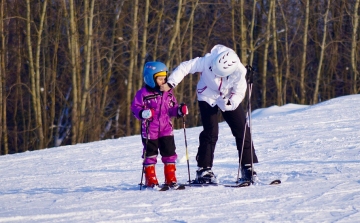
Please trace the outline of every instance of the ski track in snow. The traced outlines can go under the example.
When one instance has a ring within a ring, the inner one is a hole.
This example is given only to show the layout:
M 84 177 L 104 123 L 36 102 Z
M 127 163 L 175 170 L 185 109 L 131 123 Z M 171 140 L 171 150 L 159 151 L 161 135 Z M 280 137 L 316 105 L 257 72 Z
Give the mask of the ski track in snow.
M 252 129 L 255 148 L 260 162 L 255 167 L 260 183 L 246 188 L 204 187 L 188 187 L 183 191 L 170 191 L 160 192 L 148 189 L 139 190 L 141 174 L 141 148 L 140 135 L 110 140 L 67 146 L 0 157 L 1 180 L 0 195 L 0 222 L 242 222 L 360 222 L 360 95 L 351 95 L 337 98 L 311 106 L 289 104 L 281 107 L 274 106 L 252 112 Z M 228 183 L 236 181 L 238 162 L 235 142 L 227 123 L 219 123 L 220 133 L 216 149 L 213 170 L 221 182 Z M 183 129 L 175 130 L 175 137 L 178 155 L 177 172 L 178 181 L 185 183 L 188 179 L 188 173 Z M 195 177 L 196 163 L 195 159 L 201 127 L 186 129 L 189 156 L 191 180 Z M 157 173 L 159 182 L 164 182 L 163 165 L 158 157 Z M 275 179 L 281 179 L 282 185 L 265 185 Z

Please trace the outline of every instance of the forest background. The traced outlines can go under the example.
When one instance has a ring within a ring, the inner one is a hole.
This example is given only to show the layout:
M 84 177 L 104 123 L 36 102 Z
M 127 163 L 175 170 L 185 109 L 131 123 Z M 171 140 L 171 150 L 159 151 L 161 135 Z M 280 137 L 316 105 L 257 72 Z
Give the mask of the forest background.
M 359 0 L 165 0 L 0 0 L 0 135 L 1 155 L 120 137 L 139 134 L 140 124 L 132 115 L 129 108 L 135 93 L 143 84 L 142 69 L 146 61 L 155 60 L 162 61 L 172 70 L 182 61 L 205 55 L 216 44 L 222 44 L 232 48 L 236 51 L 244 65 L 252 65 L 255 69 L 254 83 L 251 98 L 252 109 L 290 103 L 303 104 L 313 104 L 343 95 L 356 94 L 360 91 L 359 78 L 360 61 L 359 22 Z M 176 89 L 177 100 L 188 104 L 190 113 L 186 118 L 186 127 L 201 126 L 196 97 L 196 85 L 200 74 L 196 73 L 187 76 Z M 183 128 L 182 119 L 174 119 L 174 128 Z

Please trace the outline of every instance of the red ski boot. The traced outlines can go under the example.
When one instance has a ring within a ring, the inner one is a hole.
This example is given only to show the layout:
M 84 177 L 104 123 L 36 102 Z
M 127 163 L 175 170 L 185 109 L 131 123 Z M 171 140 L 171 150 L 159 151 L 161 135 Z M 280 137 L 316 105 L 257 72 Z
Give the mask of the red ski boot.
M 175 173 L 176 170 L 175 163 L 165 163 L 164 166 L 165 183 L 166 184 L 170 186 L 177 183 L 177 181 Z
M 177 181 L 175 173 L 176 169 L 175 163 L 165 163 L 164 168 L 165 180 L 165 184 L 169 186 L 171 188 L 175 190 L 182 190 L 186 188 L 184 187 L 186 186 L 177 184 Z
M 155 165 L 146 165 L 144 170 L 145 174 L 145 186 L 149 187 L 153 187 L 158 185 L 158 181 L 156 175 L 155 169 Z

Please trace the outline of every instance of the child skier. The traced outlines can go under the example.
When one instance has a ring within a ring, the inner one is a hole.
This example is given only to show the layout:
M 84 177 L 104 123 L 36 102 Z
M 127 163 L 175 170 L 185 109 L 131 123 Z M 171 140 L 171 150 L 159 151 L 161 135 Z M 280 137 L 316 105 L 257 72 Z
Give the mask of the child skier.
M 165 92 L 161 92 L 159 88 L 162 84 L 166 83 L 168 69 L 165 64 L 155 61 L 151 62 L 147 62 L 144 67 L 143 74 L 145 85 L 136 94 L 131 106 L 131 110 L 134 116 L 141 121 L 141 128 L 142 142 L 144 146 L 143 153 L 144 158 L 145 186 L 150 187 L 158 186 L 158 182 L 155 170 L 155 164 L 157 163 L 158 149 L 162 158 L 164 165 L 165 184 L 172 187 L 177 185 L 176 173 L 175 175 L 176 168 L 175 164 L 177 157 L 171 118 L 184 116 L 188 114 L 188 107 L 184 104 L 178 105 L 177 101 L 172 90 Z

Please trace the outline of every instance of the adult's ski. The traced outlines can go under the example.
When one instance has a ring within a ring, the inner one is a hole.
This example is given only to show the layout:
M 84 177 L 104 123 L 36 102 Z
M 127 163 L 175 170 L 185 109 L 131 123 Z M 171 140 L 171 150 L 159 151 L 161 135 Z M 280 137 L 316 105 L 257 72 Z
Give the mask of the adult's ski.
M 249 181 L 243 181 L 245 182 L 230 184 L 222 184 L 223 186 L 228 187 L 246 187 L 251 185 L 251 182 Z
M 246 187 L 251 185 L 252 184 L 250 181 L 246 181 L 239 183 L 198 183 L 194 181 L 190 182 L 192 183 L 186 184 L 184 185 L 186 186 L 203 187 L 214 186 L 218 186 L 231 187 L 235 188 L 242 187 Z M 281 184 L 281 180 L 277 179 L 276 179 L 265 185 L 276 185 Z

